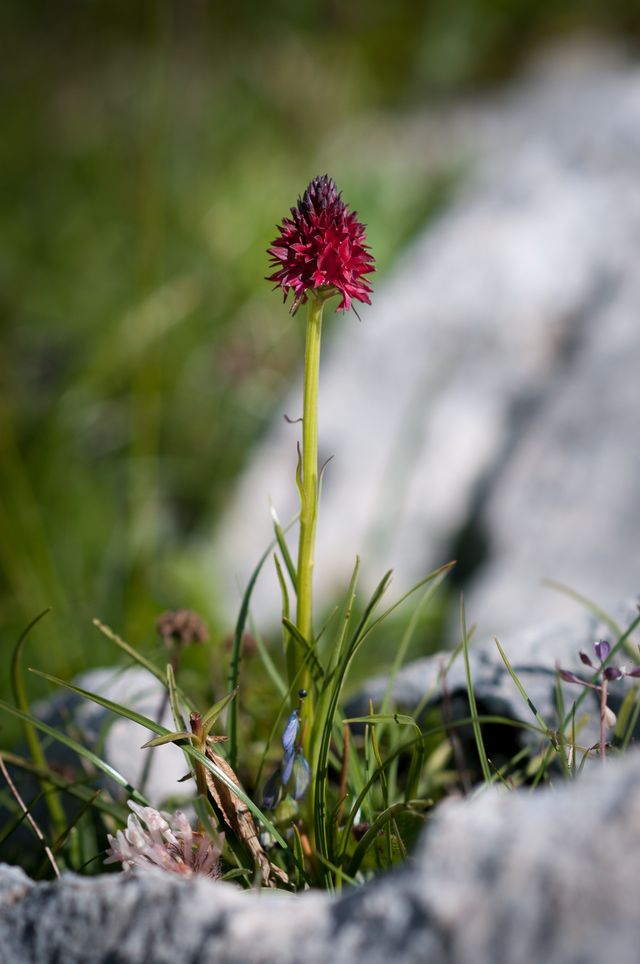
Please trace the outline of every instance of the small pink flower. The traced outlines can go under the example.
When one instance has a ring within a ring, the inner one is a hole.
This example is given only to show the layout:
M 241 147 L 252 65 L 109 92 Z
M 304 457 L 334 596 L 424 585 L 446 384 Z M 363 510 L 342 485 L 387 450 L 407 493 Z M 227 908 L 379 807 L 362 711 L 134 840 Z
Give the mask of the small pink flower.
M 290 290 L 294 293 L 291 314 L 295 313 L 299 305 L 306 302 L 308 290 L 316 290 L 328 295 L 340 293 L 341 299 L 338 310 L 349 310 L 353 299 L 369 304 L 371 288 L 365 276 L 374 271 L 374 258 L 369 252 L 365 236 L 365 226 L 357 220 L 357 212 L 350 212 L 335 184 L 326 174 L 312 180 L 302 197 L 291 211 L 291 218 L 285 217 L 279 228 L 279 235 L 268 250 L 272 264 L 277 270 L 267 278 L 283 290 L 285 302 Z
M 146 869 L 157 867 L 166 871 L 187 876 L 197 874 L 216 879 L 221 876 L 220 863 L 222 840 L 220 834 L 217 841 L 204 834 L 194 831 L 185 815 L 179 811 L 172 815 L 128 801 L 128 806 L 134 812 L 129 816 L 126 829 L 117 831 L 115 837 L 109 834 L 106 864 L 121 862 L 125 871 L 135 868 Z

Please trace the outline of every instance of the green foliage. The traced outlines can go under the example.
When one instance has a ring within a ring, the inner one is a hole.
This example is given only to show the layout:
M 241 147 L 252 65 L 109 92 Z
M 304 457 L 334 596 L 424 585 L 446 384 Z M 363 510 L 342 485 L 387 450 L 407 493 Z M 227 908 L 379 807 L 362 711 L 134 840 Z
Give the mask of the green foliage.
M 533 42 L 585 24 L 621 31 L 640 24 L 635 5 L 623 0 L 606 5 L 477 0 L 385 3 L 204 5 L 92 3 L 61 16 L 56 5 L 8 1 L 2 9 L 3 33 L 12 38 L 0 65 L 3 257 L 0 267 L 1 356 L 0 453 L 3 487 L 0 503 L 0 634 L 10 640 L 14 656 L 0 665 L 4 746 L 23 731 L 30 755 L 2 750 L 4 764 L 36 782 L 25 806 L 3 785 L 0 803 L 9 816 L 0 844 L 9 844 L 32 818 L 42 824 L 44 847 L 30 871 L 49 873 L 48 853 L 64 868 L 97 870 L 106 835 L 127 820 L 121 792 L 144 804 L 144 781 L 136 789 L 77 733 L 44 723 L 29 707 L 53 683 L 157 734 L 145 745 L 158 754 L 168 741 L 182 745 L 190 775 L 209 773 L 247 807 L 295 889 L 311 884 L 340 889 L 404 858 L 432 808 L 453 787 L 465 790 L 468 776 L 455 756 L 467 735 L 476 755 L 468 765 L 471 782 L 538 785 L 559 770 L 569 779 L 578 775 L 592 748 L 579 745 L 581 696 L 567 709 L 559 687 L 557 730 L 541 718 L 501 648 L 502 660 L 536 721 L 527 725 L 479 714 L 474 697 L 464 608 L 460 648 L 467 672 L 469 719 L 454 723 L 427 710 L 430 693 L 410 712 L 394 712 L 393 681 L 425 625 L 434 640 L 446 602 L 433 609 L 432 595 L 450 568 L 439 569 L 384 611 L 391 573 L 385 574 L 369 600 L 358 599 L 359 561 L 341 605 L 317 634 L 293 619 L 300 580 L 279 523 L 244 595 L 228 653 L 224 649 L 218 604 L 202 563 L 202 550 L 253 442 L 260 436 L 302 349 L 301 327 L 272 300 L 258 299 L 279 198 L 329 166 L 354 207 L 366 212 L 369 238 L 382 274 L 400 248 L 451 196 L 461 173 L 451 169 L 425 173 L 423 159 L 395 144 L 399 112 L 422 104 L 423 97 L 496 81 L 510 71 Z M 112 657 L 113 646 L 165 686 L 176 730 L 61 679 Z M 279 738 L 302 678 L 309 689 L 299 748 L 310 761 L 311 785 L 303 801 L 285 792 L 272 815 L 257 804 L 268 768 L 280 762 Z M 205 612 L 216 634 L 209 650 L 186 651 L 177 675 L 153 649 L 152 622 L 176 600 Z M 259 572 L 273 555 L 282 603 L 283 652 L 278 654 L 251 624 L 250 597 Z M 387 661 L 388 639 L 398 640 L 382 706 L 347 720 L 345 703 L 359 671 Z M 482 729 L 488 724 L 527 729 L 531 741 L 501 768 L 490 759 Z M 638 688 L 630 690 L 618 718 L 612 749 L 627 749 L 640 716 Z M 251 887 L 253 874 L 240 841 L 228 830 L 225 875 Z M 240 770 L 246 789 L 207 753 L 206 737 L 226 717 L 228 743 L 219 745 L 222 761 Z M 60 742 L 80 759 L 71 775 L 58 772 L 48 761 L 50 742 Z M 21 666 L 27 633 L 33 662 L 51 671 L 35 674 L 28 694 Z M 201 718 L 205 742 L 195 740 L 187 716 L 227 690 Z M 119 627 L 133 646 L 96 619 L 99 635 L 86 631 L 96 611 Z M 195 804 L 201 826 L 207 826 L 212 804 L 201 792 Z M 630 632 L 609 621 L 618 648 L 630 649 Z M 420 589 L 421 600 L 407 617 L 398 607 Z M 24 624 L 46 606 L 52 609 L 47 625 Z M 387 132 L 385 150 L 373 149 L 380 128 Z M 246 645 L 250 626 L 256 653 Z

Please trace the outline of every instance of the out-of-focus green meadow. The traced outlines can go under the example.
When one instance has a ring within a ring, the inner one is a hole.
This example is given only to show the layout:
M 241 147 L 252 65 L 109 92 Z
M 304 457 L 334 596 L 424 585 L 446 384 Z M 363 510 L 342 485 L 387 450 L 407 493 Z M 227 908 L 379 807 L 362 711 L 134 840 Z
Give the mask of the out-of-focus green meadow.
M 405 242 L 450 195 L 454 171 L 426 174 L 419 160 L 394 143 L 377 155 L 361 146 L 358 135 L 423 106 L 427 100 L 501 81 L 533 46 L 576 27 L 628 33 L 640 27 L 640 14 L 633 0 L 596 3 L 415 0 L 296 3 L 119 2 L 115 0 L 36 2 L 5 0 L 0 13 L 4 49 L 0 65 L 0 182 L 2 350 L 0 356 L 0 695 L 7 695 L 10 654 L 17 636 L 34 614 L 52 607 L 29 641 L 26 661 L 63 677 L 116 656 L 109 644 L 90 624 L 96 614 L 141 648 L 153 646 L 155 616 L 166 607 L 187 606 L 203 612 L 220 641 L 231 628 L 221 624 L 211 594 L 190 564 L 190 545 L 210 533 L 245 459 L 301 362 L 303 329 L 263 280 L 274 227 L 312 176 L 328 170 L 366 222 L 381 280 Z

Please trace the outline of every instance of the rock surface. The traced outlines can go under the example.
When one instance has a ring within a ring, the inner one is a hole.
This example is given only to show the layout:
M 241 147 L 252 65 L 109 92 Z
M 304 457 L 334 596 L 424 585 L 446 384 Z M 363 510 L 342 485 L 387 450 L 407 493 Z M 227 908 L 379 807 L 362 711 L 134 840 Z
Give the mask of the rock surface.
M 557 693 L 557 666 L 587 680 L 593 675 L 580 661 L 579 652 L 584 651 L 595 661 L 593 646 L 595 641 L 606 637 L 614 646 L 619 636 L 638 621 L 638 609 L 630 604 L 615 607 L 610 626 L 591 613 L 580 613 L 571 621 L 553 621 L 506 634 L 499 642 L 534 707 L 552 730 L 559 728 Z M 451 719 L 466 719 L 469 714 L 465 666 L 461 655 L 451 664 L 451 653 L 440 653 L 408 663 L 400 671 L 391 690 L 396 706 L 411 713 L 417 707 L 441 702 L 445 691 L 441 679 L 442 670 L 446 667 L 446 691 L 450 704 L 448 711 Z M 469 653 L 470 672 L 479 714 L 496 715 L 538 726 L 531 708 L 519 692 L 500 655 L 494 638 L 470 642 Z M 539 737 L 522 729 L 499 727 L 485 733 L 489 756 L 496 762 L 508 759 L 528 741 Z M 597 693 L 589 689 L 584 695 L 579 714 L 579 742 L 590 747 L 597 742 L 599 733 L 599 714 Z M 348 715 L 362 715 L 368 712 L 369 699 L 378 710 L 388 687 L 388 679 L 381 677 L 368 682 L 363 691 L 348 707 Z M 629 634 L 626 648 L 622 647 L 612 663 L 630 668 L 640 663 L 640 631 L 637 626 Z M 610 683 L 608 705 L 616 713 L 628 689 L 637 685 L 635 678 L 628 678 Z M 585 690 L 576 684 L 561 682 L 565 715 Z
M 36 707 L 36 713 L 51 725 L 73 734 L 89 748 L 94 749 L 134 787 L 141 789 L 143 773 L 147 767 L 144 792 L 151 805 L 159 806 L 168 798 L 190 793 L 190 784 L 179 785 L 178 781 L 186 772 L 184 755 L 178 747 L 170 745 L 152 751 L 140 749 L 153 734 L 132 721 L 116 716 L 99 705 L 62 689 L 58 694 Z M 136 666 L 125 669 L 114 667 L 96 668 L 74 679 L 75 685 L 126 707 L 160 723 L 168 729 L 175 729 L 164 687 L 146 670 Z M 62 764 L 66 761 L 77 763 L 77 756 L 55 741 L 48 755 L 49 761 Z M 118 786 L 109 780 L 110 791 L 118 793 Z
M 317 589 L 320 605 L 345 586 L 356 552 L 363 558 L 363 577 L 371 586 L 392 566 L 400 591 L 462 550 L 461 563 L 474 577 L 467 609 L 482 632 L 501 632 L 522 624 L 533 611 L 539 619 L 562 617 L 572 611 L 567 599 L 540 586 L 543 578 L 557 579 L 604 604 L 636 593 L 640 587 L 639 535 L 640 448 L 636 440 L 640 417 L 640 331 L 637 320 L 640 301 L 640 69 L 599 56 L 572 59 L 564 53 L 564 68 L 546 66 L 494 101 L 413 119 L 404 143 L 414 150 L 444 143 L 451 163 L 469 171 L 453 204 L 415 243 L 376 289 L 373 308 L 364 312 L 362 325 L 349 316 L 339 322 L 325 346 L 321 376 L 320 446 L 324 457 L 334 456 L 324 479 L 317 554 Z M 295 446 L 300 426 L 285 425 L 280 416 L 251 461 L 218 535 L 215 554 L 220 563 L 216 578 L 232 615 L 249 573 L 270 539 L 269 496 L 284 521 L 295 514 Z M 269 572 L 258 584 L 253 608 L 260 617 L 276 619 L 279 596 L 275 574 Z M 285 400 L 281 410 L 294 417 L 301 411 L 298 391 Z
M 405 868 L 337 898 L 315 893 L 292 896 L 240 892 L 227 884 L 161 874 L 113 875 L 84 879 L 68 874 L 60 882 L 34 884 L 18 869 L 0 866 L 0 964 L 182 964 L 188 962 L 238 964 L 350 964 L 361 959 L 371 964 L 419 964 L 517 964 L 539 960 L 551 964 L 624 964 L 637 958 L 640 935 L 637 895 L 640 878 L 640 754 L 632 751 L 623 761 L 613 761 L 569 784 L 531 794 L 497 789 L 442 806 L 425 834 L 413 860 Z

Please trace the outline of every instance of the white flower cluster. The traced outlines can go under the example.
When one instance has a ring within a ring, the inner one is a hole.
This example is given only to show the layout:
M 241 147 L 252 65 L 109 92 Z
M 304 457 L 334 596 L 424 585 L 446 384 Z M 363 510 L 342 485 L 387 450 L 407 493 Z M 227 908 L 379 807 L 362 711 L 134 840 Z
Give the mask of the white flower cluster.
M 222 834 L 215 839 L 193 830 L 186 816 L 179 811 L 172 815 L 128 801 L 129 808 L 133 811 L 128 820 L 126 829 L 118 831 L 115 836 L 108 835 L 108 843 L 106 864 L 121 862 L 125 871 L 135 868 L 148 869 L 153 866 L 170 872 L 188 876 L 199 874 L 216 879 L 220 877 L 220 860 L 222 845 Z

